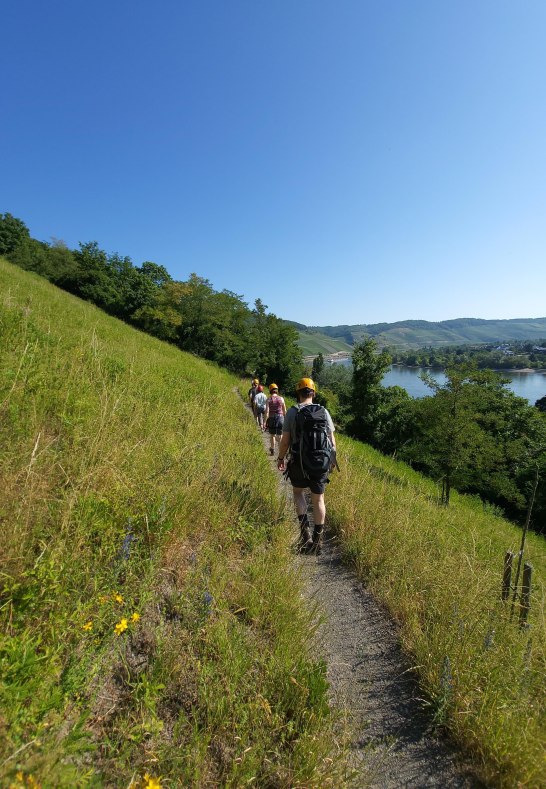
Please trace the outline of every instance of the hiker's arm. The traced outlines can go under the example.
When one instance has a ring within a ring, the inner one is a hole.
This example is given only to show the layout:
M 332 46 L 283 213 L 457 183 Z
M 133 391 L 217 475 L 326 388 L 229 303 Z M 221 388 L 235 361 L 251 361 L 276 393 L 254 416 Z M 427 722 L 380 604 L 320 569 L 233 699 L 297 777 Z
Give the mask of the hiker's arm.
M 285 467 L 285 457 L 288 451 L 290 443 L 290 432 L 283 432 L 279 448 L 278 459 L 277 465 L 280 470 L 283 470 Z
M 336 449 L 335 428 L 331 416 L 328 411 L 327 413 L 329 428 L 328 435 L 331 443 L 334 450 Z

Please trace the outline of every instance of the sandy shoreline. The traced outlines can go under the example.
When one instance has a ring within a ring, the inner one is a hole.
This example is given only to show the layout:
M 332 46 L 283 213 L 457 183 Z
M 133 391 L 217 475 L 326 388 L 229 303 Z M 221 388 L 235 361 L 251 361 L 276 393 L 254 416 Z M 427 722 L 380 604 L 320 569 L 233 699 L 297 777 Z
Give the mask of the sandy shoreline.
M 546 369 L 521 368 L 511 368 L 509 369 L 496 369 L 495 372 L 504 373 L 502 372 L 509 373 L 531 373 L 542 374 L 546 375 Z

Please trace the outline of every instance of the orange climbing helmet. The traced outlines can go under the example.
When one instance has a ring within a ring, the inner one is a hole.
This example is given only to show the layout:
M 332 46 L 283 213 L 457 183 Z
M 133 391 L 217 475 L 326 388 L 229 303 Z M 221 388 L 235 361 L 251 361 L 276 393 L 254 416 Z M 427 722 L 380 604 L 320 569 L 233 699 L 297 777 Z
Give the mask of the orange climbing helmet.
M 296 388 L 296 392 L 306 389 L 312 390 L 312 391 L 316 392 L 317 388 L 314 382 L 311 378 L 303 378 L 298 381 Z
M 278 391 L 278 386 L 274 383 L 273 383 L 269 385 L 269 389 L 270 393 L 273 393 L 274 391 Z

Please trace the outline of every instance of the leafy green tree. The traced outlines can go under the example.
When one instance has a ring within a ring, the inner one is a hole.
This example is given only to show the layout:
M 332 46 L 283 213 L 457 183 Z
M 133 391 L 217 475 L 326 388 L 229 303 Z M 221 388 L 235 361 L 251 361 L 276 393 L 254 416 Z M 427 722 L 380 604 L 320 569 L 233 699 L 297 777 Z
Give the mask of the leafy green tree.
M 23 240 L 31 238 L 28 228 L 22 220 L 15 217 L 9 213 L 0 214 L 0 255 L 10 255 Z
M 380 442 L 381 426 L 381 415 L 384 402 L 384 388 L 380 385 L 384 375 L 391 363 L 391 358 L 388 352 L 384 350 L 378 353 L 376 341 L 371 338 L 366 338 L 356 345 L 352 356 L 353 372 L 351 406 L 352 410 L 352 416 L 349 426 L 350 432 L 357 438 L 378 447 Z
M 171 281 L 165 283 L 158 291 L 152 304 L 143 306 L 136 311 L 133 316 L 133 321 L 145 331 L 163 340 L 175 343 L 179 342 L 179 330 L 182 323 L 182 317 L 180 305 L 187 288 L 186 283 Z
M 141 274 L 148 278 L 150 281 L 158 287 L 162 287 L 168 283 L 172 282 L 172 278 L 164 266 L 158 264 L 150 261 L 144 261 L 139 270 Z
M 50 244 L 38 241 L 25 236 L 9 256 L 10 261 L 24 269 L 34 272 L 65 289 L 71 290 L 73 283 L 77 282 L 79 277 L 79 270 L 78 265 L 72 253 L 62 241 L 55 241 Z
M 442 502 L 448 505 L 452 487 L 480 494 L 506 508 L 516 517 L 525 509 L 526 495 L 524 477 L 544 442 L 540 415 L 522 399 L 505 389 L 506 380 L 491 371 L 481 371 L 467 365 L 450 367 L 446 370 L 447 382 L 442 386 L 425 374 L 424 379 L 434 393 L 434 397 L 424 398 L 416 403 L 417 435 L 412 445 L 404 454 L 442 482 Z
M 319 380 L 319 395 L 324 389 L 333 392 L 337 398 L 337 402 L 335 406 L 336 414 L 336 425 L 341 429 L 346 429 L 352 413 L 351 409 L 352 399 L 352 370 L 348 366 L 341 364 L 332 364 L 324 367 Z
M 250 320 L 250 358 L 248 372 L 255 372 L 264 381 L 274 381 L 283 389 L 293 389 L 297 380 L 300 376 L 303 368 L 303 356 L 298 344 L 298 333 L 295 327 L 281 320 L 271 313 L 267 313 L 267 307 L 261 300 L 257 298 Z
M 546 413 L 546 395 L 539 399 L 535 402 L 535 406 L 540 412 L 545 413 Z
M 473 476 L 487 464 L 492 465 L 495 448 L 493 439 L 477 421 L 485 389 L 489 386 L 501 386 L 487 374 L 463 366 L 446 368 L 446 383 L 441 385 L 427 374 L 423 375 L 424 382 L 434 391 L 434 396 L 420 400 L 416 406 L 417 438 L 412 448 L 411 457 L 442 482 L 441 502 L 448 506 L 452 487 L 466 488 Z
M 413 439 L 415 432 L 415 402 L 410 396 L 405 389 L 399 386 L 384 387 L 380 397 L 376 420 L 375 435 L 376 446 L 381 452 L 392 455 L 396 455 Z
M 508 391 L 503 390 L 494 392 L 488 403 L 483 403 L 477 422 L 493 437 L 495 462 L 492 468 L 486 468 L 476 481 L 480 493 L 489 499 L 500 503 L 511 517 L 521 520 L 524 516 L 527 508 L 537 469 L 542 468 L 546 462 L 546 421 L 541 413 L 521 398 Z M 539 481 L 543 487 L 545 478 L 541 477 Z M 540 499 L 542 488 L 537 491 Z
M 119 301 L 118 284 L 114 267 L 110 266 L 106 252 L 100 249 L 96 241 L 80 243 L 79 249 L 75 251 L 74 255 L 80 270 L 80 276 L 78 282 L 74 285 L 76 294 L 100 307 L 110 313 L 116 313 L 116 306 Z
M 318 390 L 314 399 L 314 402 L 327 408 L 337 426 L 340 427 L 340 408 L 338 395 L 333 391 L 327 388 L 321 386 Z
M 313 363 L 311 374 L 312 379 L 318 382 L 320 379 L 321 374 L 324 368 L 324 356 L 320 351 L 319 354 L 314 358 Z

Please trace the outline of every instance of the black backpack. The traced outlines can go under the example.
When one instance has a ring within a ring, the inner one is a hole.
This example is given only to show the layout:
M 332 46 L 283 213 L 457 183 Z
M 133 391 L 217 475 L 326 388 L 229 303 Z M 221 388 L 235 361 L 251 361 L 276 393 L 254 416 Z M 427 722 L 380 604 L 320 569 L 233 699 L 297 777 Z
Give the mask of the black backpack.
M 317 479 L 324 476 L 331 469 L 333 457 L 332 455 L 333 449 L 329 436 L 328 420 L 324 407 L 317 404 L 309 404 L 298 409 L 295 419 L 295 439 L 291 448 L 292 460 L 300 469 L 304 478 Z

